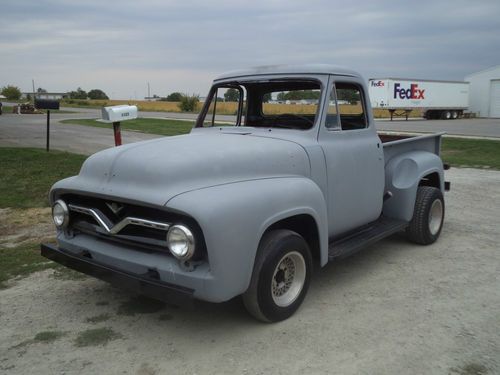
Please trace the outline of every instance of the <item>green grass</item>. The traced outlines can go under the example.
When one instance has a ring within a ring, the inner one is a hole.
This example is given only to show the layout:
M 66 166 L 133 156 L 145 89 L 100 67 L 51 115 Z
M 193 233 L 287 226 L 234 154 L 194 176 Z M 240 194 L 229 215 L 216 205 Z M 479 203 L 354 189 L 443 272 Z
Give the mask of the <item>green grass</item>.
M 454 167 L 488 167 L 494 169 L 500 169 L 500 141 L 453 138 L 448 138 L 443 138 L 442 147 L 442 160 Z
M 81 165 L 86 158 L 86 156 L 64 152 L 54 151 L 47 152 L 41 149 L 19 148 L 0 148 L 0 208 L 10 207 L 14 208 L 43 207 L 48 205 L 48 193 L 52 184 L 61 179 L 70 176 L 78 174 Z
M 11 349 L 19 349 L 35 343 L 45 343 L 45 344 L 53 342 L 62 337 L 66 334 L 66 332 L 58 331 L 42 331 L 35 335 L 36 336 L 32 339 L 26 340 L 18 344 L 11 347 Z
M 34 339 L 32 340 L 35 342 L 40 342 L 47 343 L 52 342 L 58 339 L 64 335 L 65 333 L 61 331 L 44 331 L 35 335 Z
M 117 333 L 110 328 L 105 327 L 103 328 L 91 329 L 80 332 L 77 337 L 74 344 L 78 347 L 83 347 L 103 345 L 107 344 L 110 341 L 121 338 L 122 336 L 121 334 Z
M 47 260 L 40 255 L 40 244 L 30 244 L 6 249 L 0 249 L 0 290 L 7 287 L 7 281 L 15 277 L 25 277 L 34 272 L 56 267 L 56 263 Z
M 121 129 L 124 130 L 136 131 L 146 133 L 170 136 L 189 133 L 195 122 L 177 120 L 163 119 L 137 118 L 139 119 L 130 120 L 121 122 Z M 112 124 L 108 124 L 96 121 L 96 119 L 70 119 L 66 120 L 62 120 L 61 123 L 68 124 L 73 124 L 97 127 L 103 128 L 112 129 Z

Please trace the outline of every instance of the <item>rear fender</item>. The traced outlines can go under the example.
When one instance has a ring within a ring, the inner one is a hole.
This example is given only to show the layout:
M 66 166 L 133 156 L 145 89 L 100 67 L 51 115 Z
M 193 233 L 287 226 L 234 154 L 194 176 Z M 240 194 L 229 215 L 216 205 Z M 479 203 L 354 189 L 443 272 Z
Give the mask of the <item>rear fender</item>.
M 386 200 L 383 207 L 383 214 L 388 217 L 410 221 L 413 215 L 414 208 L 417 190 L 420 182 L 424 177 L 432 173 L 437 173 L 439 176 L 439 187 L 444 193 L 443 163 L 441 159 L 436 154 L 424 151 L 412 151 L 393 157 L 386 165 L 385 169 L 386 173 L 385 192 L 391 192 L 393 196 Z

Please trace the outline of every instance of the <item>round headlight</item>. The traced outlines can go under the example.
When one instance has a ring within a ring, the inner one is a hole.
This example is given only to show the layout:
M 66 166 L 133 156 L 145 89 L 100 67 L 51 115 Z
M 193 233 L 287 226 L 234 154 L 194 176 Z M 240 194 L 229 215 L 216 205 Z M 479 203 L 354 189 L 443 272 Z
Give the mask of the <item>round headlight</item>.
M 54 204 L 52 208 L 52 213 L 54 224 L 55 224 L 57 228 L 66 228 L 69 222 L 69 212 L 68 208 L 66 204 L 63 200 L 57 200 Z
M 167 244 L 169 248 L 171 253 L 177 258 L 183 260 L 187 260 L 191 258 L 194 254 L 195 244 L 194 237 L 191 231 L 186 227 L 182 225 L 173 225 L 169 230 L 167 234 Z

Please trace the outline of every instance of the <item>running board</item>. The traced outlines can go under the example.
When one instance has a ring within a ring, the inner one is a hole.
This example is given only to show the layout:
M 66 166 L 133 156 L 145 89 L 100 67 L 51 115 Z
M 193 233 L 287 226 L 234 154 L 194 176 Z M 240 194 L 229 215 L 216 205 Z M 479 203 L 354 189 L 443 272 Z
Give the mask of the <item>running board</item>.
M 364 247 L 368 246 L 385 238 L 407 227 L 408 223 L 404 221 L 382 217 L 380 219 L 364 227 L 357 232 L 351 235 L 332 242 L 329 244 L 329 259 L 330 261 L 337 258 L 343 258 L 352 254 L 360 250 Z

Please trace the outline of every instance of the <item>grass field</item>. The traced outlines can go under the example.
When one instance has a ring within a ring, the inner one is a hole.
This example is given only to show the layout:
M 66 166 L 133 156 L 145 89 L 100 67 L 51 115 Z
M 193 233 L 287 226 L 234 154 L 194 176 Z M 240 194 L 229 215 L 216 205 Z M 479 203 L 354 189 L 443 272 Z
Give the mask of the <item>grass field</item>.
M 189 133 L 195 122 L 178 120 L 137 118 L 137 119 L 121 122 L 121 129 L 123 130 L 136 131 L 145 133 L 169 136 Z M 97 127 L 111 129 L 113 125 L 100 122 L 95 119 L 69 119 L 60 121 L 65 124 L 73 124 Z
M 55 151 L 47 152 L 41 149 L 15 148 L 0 148 L 0 164 L 2 173 L 0 173 L 0 208 L 10 207 L 14 208 L 43 207 L 48 205 L 48 192 L 53 183 L 65 177 L 77 174 L 83 161 L 85 160 L 86 156 L 63 152 Z
M 61 106 L 95 108 L 101 108 L 105 106 L 119 105 L 121 104 L 136 105 L 140 111 L 177 112 L 181 112 L 177 102 L 152 101 L 130 100 L 69 100 L 61 102 Z M 291 113 L 301 114 L 308 113 L 314 113 L 315 109 L 315 105 L 287 104 L 276 104 L 264 103 L 263 112 L 268 114 Z M 217 113 L 224 115 L 236 115 L 238 103 L 234 102 L 217 102 Z M 375 118 L 387 118 L 390 116 L 388 111 L 383 109 L 373 109 L 373 114 Z M 339 109 L 344 113 L 354 113 L 357 107 L 356 105 L 346 105 L 342 104 Z M 420 111 L 415 110 L 410 113 L 410 117 L 421 117 Z M 204 104 L 199 102 L 196 112 L 198 114 Z
M 54 151 L 49 153 L 41 149 L 19 148 L 0 148 L 0 210 L 0 218 L 5 221 L 0 222 L 0 289 L 8 287 L 7 281 L 13 278 L 25 277 L 32 273 L 50 268 L 56 270 L 61 278 L 73 272 L 40 256 L 40 250 L 38 238 L 44 238 L 51 234 L 37 232 L 36 227 L 40 225 L 40 221 L 50 221 L 50 210 L 36 208 L 48 206 L 48 192 L 53 183 L 63 178 L 78 174 L 80 167 L 86 156 Z M 19 240 L 21 242 L 13 247 L 8 244 Z M 19 237 L 15 234 L 27 232 L 31 234 L 24 234 Z M 43 220 L 40 215 L 43 210 Z
M 442 157 L 443 161 L 455 167 L 474 167 L 500 169 L 500 141 L 468 139 L 445 137 L 447 138 L 443 138 L 442 147 Z

